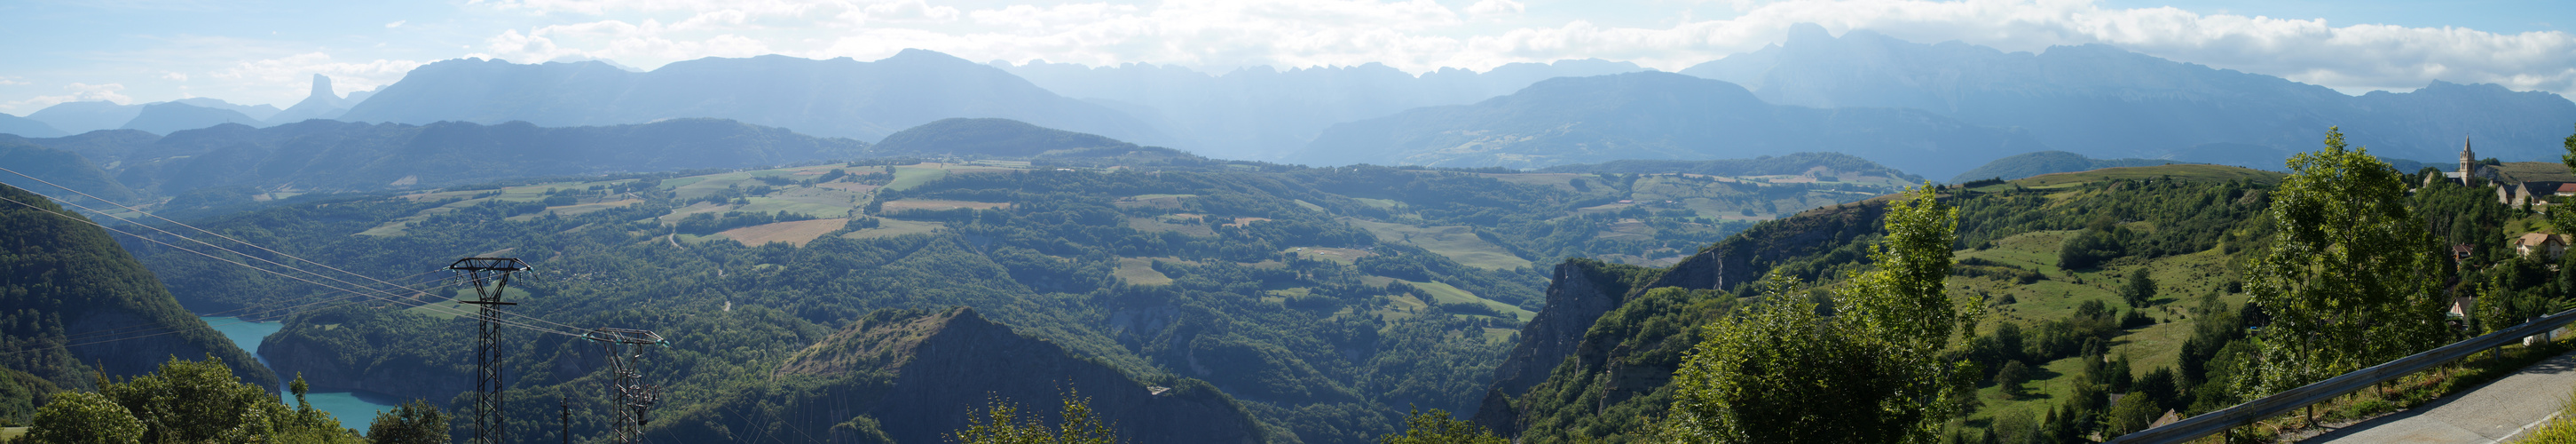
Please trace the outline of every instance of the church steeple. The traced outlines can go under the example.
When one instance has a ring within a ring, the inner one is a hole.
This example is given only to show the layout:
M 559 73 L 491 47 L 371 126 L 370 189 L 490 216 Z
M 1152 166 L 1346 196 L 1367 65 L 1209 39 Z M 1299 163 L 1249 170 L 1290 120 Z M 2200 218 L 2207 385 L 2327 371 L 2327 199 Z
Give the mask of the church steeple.
M 2471 145 L 2471 141 L 2468 136 L 2464 136 L 2463 148 L 2460 155 L 2459 166 L 2460 179 L 2463 185 L 2468 185 L 2472 183 L 2475 176 L 2476 166 L 2476 159 Z

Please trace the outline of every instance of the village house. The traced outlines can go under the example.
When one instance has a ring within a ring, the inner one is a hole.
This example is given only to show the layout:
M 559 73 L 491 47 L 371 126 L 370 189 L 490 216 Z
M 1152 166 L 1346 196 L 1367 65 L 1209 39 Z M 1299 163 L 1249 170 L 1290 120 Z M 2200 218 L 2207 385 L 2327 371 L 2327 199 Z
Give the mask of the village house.
M 2565 254 L 2568 245 L 2567 236 L 2544 233 L 2528 233 L 2513 239 L 2512 246 L 2519 255 L 2528 257 L 2538 253 L 2545 254 L 2545 258 L 2554 260 L 2559 258 Z

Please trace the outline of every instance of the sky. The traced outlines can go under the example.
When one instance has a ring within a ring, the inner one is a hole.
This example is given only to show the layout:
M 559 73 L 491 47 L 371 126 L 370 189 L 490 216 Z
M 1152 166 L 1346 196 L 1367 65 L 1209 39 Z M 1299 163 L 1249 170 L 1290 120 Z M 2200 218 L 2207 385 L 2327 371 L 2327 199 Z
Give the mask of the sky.
M 646 70 L 680 60 L 777 54 L 813 58 L 880 59 L 906 48 L 930 49 L 977 61 L 1176 65 L 1213 73 L 1260 65 L 1283 68 L 1381 63 L 1416 74 L 1448 67 L 1484 70 L 1507 63 L 1599 58 L 1670 71 L 1777 43 L 1793 23 L 1819 23 L 1835 34 L 1863 28 L 1915 42 L 1961 41 L 2013 51 L 2043 51 L 2050 46 L 2102 43 L 2173 60 L 2277 76 L 2357 94 L 2373 90 L 2408 91 L 2438 80 L 2576 95 L 2576 2 L 2561 0 L 2348 1 L 1928 0 L 1193 0 L 1133 1 L 835 0 L 478 0 L 352 2 L 287 0 L 11 0 L 0 3 L 0 111 L 21 116 L 63 101 L 104 100 L 130 104 L 202 97 L 285 108 L 306 96 L 311 74 L 331 75 L 341 94 L 392 84 L 413 67 L 438 60 L 477 57 L 523 62 L 599 59 Z

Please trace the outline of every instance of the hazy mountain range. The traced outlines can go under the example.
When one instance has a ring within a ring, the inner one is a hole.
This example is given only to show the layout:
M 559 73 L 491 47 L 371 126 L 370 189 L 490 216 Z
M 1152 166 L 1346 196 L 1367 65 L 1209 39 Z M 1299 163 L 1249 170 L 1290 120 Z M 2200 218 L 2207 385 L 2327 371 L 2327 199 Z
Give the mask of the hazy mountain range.
M 1993 154 L 2046 150 L 2046 146 L 2017 131 L 1971 125 L 1926 111 L 1895 108 L 1813 108 L 1767 104 L 1735 84 L 1670 73 L 1643 72 L 1603 76 L 1550 79 L 1513 94 L 1469 105 L 1418 108 L 1387 117 L 1335 125 L 1289 161 L 1313 164 L 1362 163 L 1471 167 L 1492 166 L 1528 168 L 1619 159 L 1693 160 L 1752 157 L 1806 151 L 1832 151 L 1863 157 L 1913 173 L 1943 176 L 1972 168 Z
M 811 135 L 876 140 L 898 130 L 949 117 L 999 117 L 1144 143 L 1160 143 L 1164 137 L 1144 122 L 1102 106 L 1059 96 L 1003 71 L 935 52 L 911 50 L 872 63 L 847 59 L 813 60 L 782 56 L 765 56 L 741 59 L 710 58 L 673 63 L 649 72 L 636 73 L 595 62 L 524 65 L 495 60 L 450 60 L 422 66 L 342 116 L 340 120 L 423 124 L 445 120 L 493 124 L 520 120 L 543 126 L 615 125 L 697 117 L 732 119 L 758 125 L 785 127 Z
M 674 119 L 650 124 L 549 128 L 522 122 L 488 125 L 445 121 L 427 125 L 351 123 L 320 119 L 263 128 L 235 124 L 175 132 L 166 137 L 135 130 L 97 131 L 69 137 L 25 139 L 0 135 L 0 166 L 19 171 L 45 171 L 82 184 L 99 184 L 84 189 L 133 192 L 102 197 L 125 201 L 117 196 L 177 196 L 200 190 L 234 187 L 244 196 L 268 192 L 357 191 L 427 187 L 528 177 L 761 166 L 865 156 L 866 141 L 813 137 L 781 129 L 718 119 Z M 0 174 L 0 183 L 24 184 L 17 176 Z
M 2059 46 L 2034 54 L 1952 42 L 1923 45 L 1860 29 L 1835 38 L 1816 25 L 1799 25 L 1782 44 L 1688 68 L 1683 73 L 1742 84 L 1770 103 L 1814 107 L 1895 107 L 1921 109 L 1977 125 L 2021 128 L 2052 147 L 2096 157 L 2166 158 L 2277 169 L 2288 153 L 2317 149 L 2327 126 L 2340 126 L 2354 143 L 2371 147 L 2377 155 L 2424 159 L 2447 159 L 2456 156 L 2464 137 L 2476 137 L 2483 155 L 2511 160 L 2554 159 L 2576 116 L 2576 103 L 2546 92 L 2513 92 L 2492 84 L 2464 85 L 2437 81 L 2410 93 L 2371 92 L 2358 97 L 2277 77 L 2171 61 L 2103 45 Z M 2201 144 L 2234 144 L 2202 150 Z
M 1415 107 L 1462 104 L 1508 94 L 1544 79 L 1624 73 L 1646 70 L 1632 63 L 1587 59 L 1558 61 L 1550 64 L 1514 63 L 1483 72 L 1449 68 L 1417 76 L 1380 64 L 1277 70 L 1263 65 L 1214 75 L 1180 67 L 1139 64 L 1099 67 L 1038 61 L 1022 65 L 992 64 L 1057 93 L 1099 103 L 1156 123 L 1192 150 L 1213 157 L 1275 160 L 1298 150 L 1332 124 L 1387 115 Z
M 1459 166 L 1539 167 L 1625 158 L 1699 160 L 1823 150 L 1844 151 L 1918 174 L 1944 178 L 1995 158 L 2056 149 L 2095 158 L 2137 158 L 2275 168 L 2290 153 L 2313 149 L 2327 126 L 2341 126 L 2353 141 L 2389 158 L 2448 159 L 2465 137 L 2479 140 L 2482 155 L 2514 161 L 2553 156 L 2576 115 L 2576 103 L 2546 92 L 2513 92 L 2496 85 L 2436 82 L 2413 92 L 2352 95 L 2280 78 L 2171 61 L 2101 45 L 2055 47 L 2034 54 L 1959 43 L 1915 44 L 1861 29 L 1834 37 L 1818 26 L 1802 25 L 1784 43 L 1687 68 L 1680 73 L 1713 81 L 1645 74 L 1634 64 L 1593 60 L 1508 65 L 1484 72 L 1450 69 L 1414 76 L 1380 64 L 1284 70 L 1256 67 L 1215 74 L 1148 64 L 1096 67 L 1042 62 L 978 64 L 931 51 L 911 50 L 874 62 L 783 57 L 706 58 L 641 72 L 595 61 L 516 64 L 497 60 L 461 59 L 423 65 L 375 96 L 340 97 L 317 75 L 312 96 L 286 110 L 201 99 L 142 105 L 78 102 L 56 105 L 20 119 L 0 118 L 0 131 L 40 138 L 122 127 L 159 133 L 223 123 L 284 124 L 314 118 L 421 125 L 444 121 L 496 124 L 518 120 L 545 127 L 639 124 L 674 118 L 722 118 L 820 136 L 876 141 L 905 128 L 949 118 L 997 118 L 1219 157 L 1332 165 L 1366 162 Z

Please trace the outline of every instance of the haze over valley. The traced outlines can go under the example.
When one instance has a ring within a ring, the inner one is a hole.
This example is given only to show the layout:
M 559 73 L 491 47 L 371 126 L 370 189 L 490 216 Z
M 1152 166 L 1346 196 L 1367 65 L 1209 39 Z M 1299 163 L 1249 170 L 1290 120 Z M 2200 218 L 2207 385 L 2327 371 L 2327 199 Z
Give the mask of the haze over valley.
M 0 5 L 0 24 L 97 39 L 30 53 L 0 76 L 0 377 L 0 439 L 42 442 L 833 442 L 1411 443 L 1416 442 L 2156 442 L 2211 418 L 2253 418 L 2232 437 L 2276 441 L 2350 435 L 2565 359 L 2576 343 L 2534 339 L 2316 397 L 2307 384 L 2576 315 L 2576 258 L 2565 258 L 2576 137 L 2576 35 L 2501 15 L 2574 23 L 2565 5 L 2483 4 L 2448 13 L 2366 3 L 2336 10 L 2085 2 L 1862 0 L 1603 5 L 1504 0 L 1040 4 L 864 1 L 586 3 L 505 1 L 277 10 L 275 5 Z M 318 24 L 259 35 L 190 23 L 225 20 L 265 30 L 298 13 Z M 2322 427 L 2289 409 L 2314 405 L 2335 425 Z

